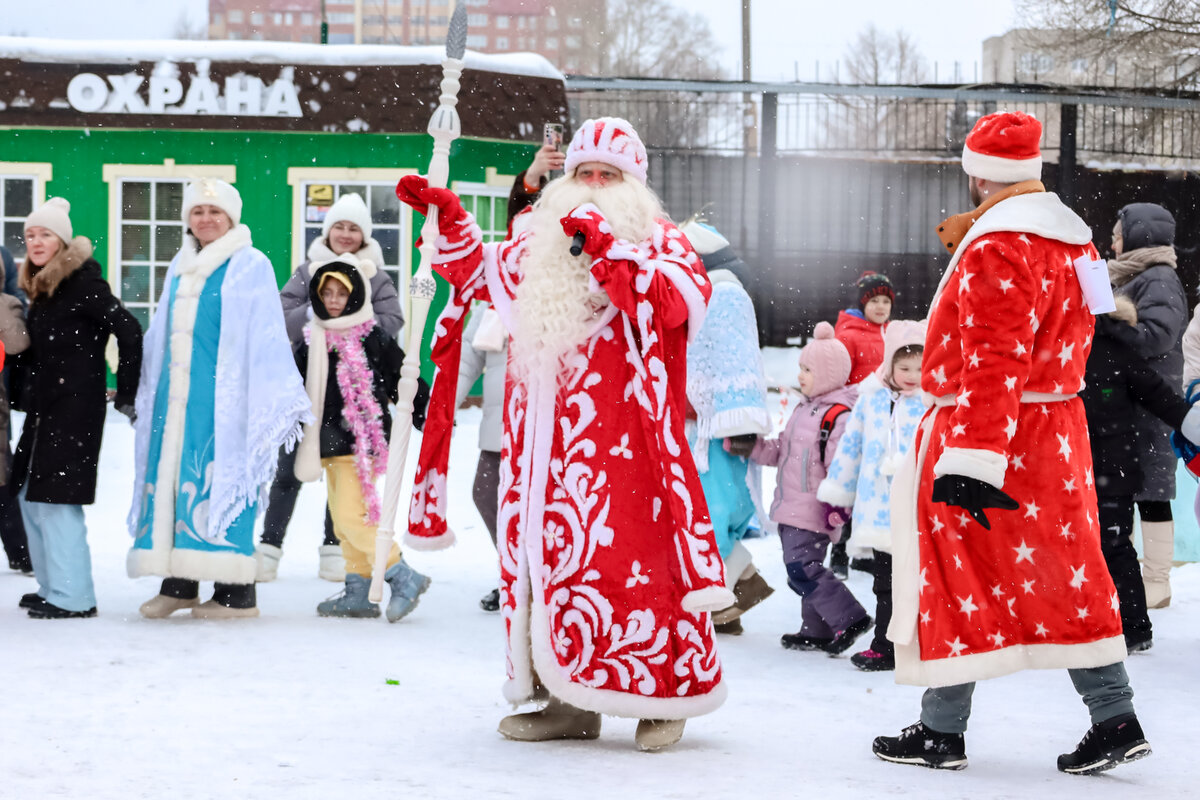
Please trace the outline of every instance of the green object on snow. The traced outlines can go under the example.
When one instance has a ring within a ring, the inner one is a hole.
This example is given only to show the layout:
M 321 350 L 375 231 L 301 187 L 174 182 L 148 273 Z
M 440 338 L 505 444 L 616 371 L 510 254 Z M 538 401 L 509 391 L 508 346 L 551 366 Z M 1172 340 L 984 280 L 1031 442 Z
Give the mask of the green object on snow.
M 389 685 L 399 685 L 399 681 L 395 679 L 386 679 L 386 684 Z

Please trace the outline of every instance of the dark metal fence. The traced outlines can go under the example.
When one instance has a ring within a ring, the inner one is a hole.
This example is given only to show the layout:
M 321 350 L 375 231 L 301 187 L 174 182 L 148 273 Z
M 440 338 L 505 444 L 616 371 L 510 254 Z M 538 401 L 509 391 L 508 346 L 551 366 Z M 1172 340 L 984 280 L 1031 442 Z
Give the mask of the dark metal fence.
M 866 268 L 888 273 L 898 286 L 897 316 L 921 317 L 947 259 L 933 230 L 941 219 L 970 207 L 959 158 L 966 135 L 979 117 L 999 108 L 1029 112 L 1043 122 L 1044 179 L 1093 226 L 1098 247 L 1106 248 L 1116 211 L 1127 202 L 1156 201 L 1171 209 L 1178 219 L 1181 269 L 1190 288 L 1195 285 L 1200 237 L 1200 133 L 1200 97 L 1111 91 L 1054 91 L 1045 87 L 1005 86 L 959 87 L 712 83 L 614 79 L 570 79 L 567 87 L 574 122 L 600 115 L 624 116 L 641 132 L 651 154 L 650 181 L 676 220 L 700 212 L 732 242 L 752 269 L 743 279 L 756 301 L 763 343 L 780 344 L 788 337 L 808 333 L 818 319 L 830 319 L 851 300 L 848 287 Z

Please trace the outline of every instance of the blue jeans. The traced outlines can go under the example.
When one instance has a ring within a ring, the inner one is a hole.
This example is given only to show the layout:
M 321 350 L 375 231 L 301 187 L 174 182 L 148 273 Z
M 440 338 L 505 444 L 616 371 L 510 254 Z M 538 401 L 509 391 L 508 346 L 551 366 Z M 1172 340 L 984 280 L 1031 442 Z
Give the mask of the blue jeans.
M 85 611 L 97 606 L 91 570 L 90 550 L 86 540 L 87 530 L 82 505 L 76 505 L 33 502 L 26 499 L 27 485 L 19 493 L 20 508 L 28 540 L 29 553 L 38 585 L 37 594 L 53 605 L 69 611 Z

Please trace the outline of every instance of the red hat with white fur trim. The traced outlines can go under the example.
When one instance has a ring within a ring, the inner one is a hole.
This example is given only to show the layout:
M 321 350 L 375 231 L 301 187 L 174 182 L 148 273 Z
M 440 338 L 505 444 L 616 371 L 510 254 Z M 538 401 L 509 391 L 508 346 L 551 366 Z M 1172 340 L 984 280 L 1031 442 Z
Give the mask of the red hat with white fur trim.
M 1013 183 L 1041 178 L 1042 158 L 1040 147 L 1043 126 L 1036 118 L 1021 112 L 997 112 L 980 118 L 966 139 L 962 157 L 963 170 L 970 176 L 1001 183 Z
M 599 162 L 613 166 L 634 177 L 644 185 L 647 178 L 647 154 L 644 144 L 630 123 L 624 119 L 612 117 L 604 117 L 585 121 L 576 132 L 569 146 L 563 170 L 569 174 L 582 163 Z

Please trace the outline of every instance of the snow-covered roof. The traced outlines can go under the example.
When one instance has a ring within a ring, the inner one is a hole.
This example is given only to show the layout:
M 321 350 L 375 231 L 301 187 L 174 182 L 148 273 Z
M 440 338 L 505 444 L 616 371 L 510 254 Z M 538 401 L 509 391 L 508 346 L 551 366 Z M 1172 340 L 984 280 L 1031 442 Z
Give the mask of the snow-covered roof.
M 394 65 L 399 66 L 440 65 L 445 53 L 442 46 L 350 45 L 323 45 L 283 42 L 228 40 L 72 40 L 46 38 L 0 36 L 0 58 L 14 58 L 29 62 L 72 63 L 135 63 L 149 61 L 191 62 L 200 60 L 245 62 L 267 64 L 300 64 L 338 66 Z M 533 53 L 487 54 L 468 50 L 465 57 L 466 69 L 545 78 L 562 81 L 565 77 L 543 56 Z

